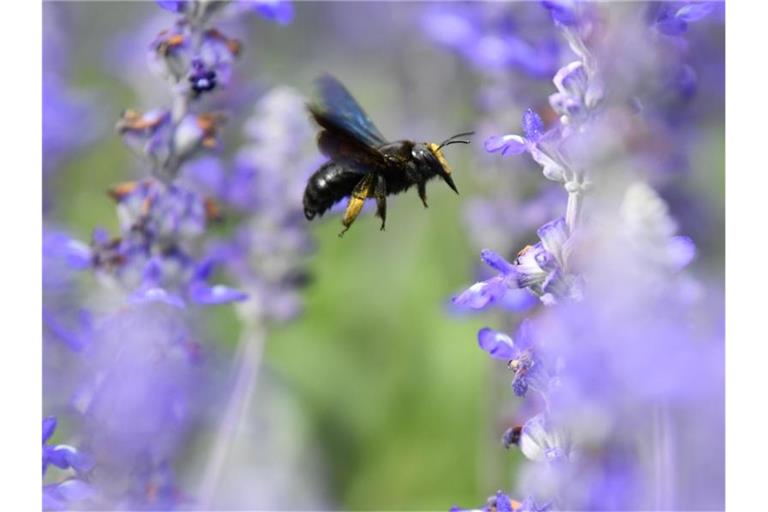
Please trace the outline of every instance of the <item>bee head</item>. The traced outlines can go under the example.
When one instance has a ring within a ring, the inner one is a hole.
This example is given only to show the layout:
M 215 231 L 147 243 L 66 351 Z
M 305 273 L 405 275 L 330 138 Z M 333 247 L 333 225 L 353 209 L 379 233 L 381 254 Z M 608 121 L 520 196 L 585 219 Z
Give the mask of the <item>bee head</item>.
M 451 189 L 458 194 L 458 191 L 452 178 L 450 168 L 441 149 L 446 146 L 457 143 L 469 144 L 469 140 L 461 140 L 457 138 L 472 135 L 474 132 L 465 132 L 453 136 L 439 144 L 432 143 L 416 144 L 413 149 L 413 156 L 421 165 L 426 166 L 429 171 L 430 175 L 437 175 L 441 177 Z

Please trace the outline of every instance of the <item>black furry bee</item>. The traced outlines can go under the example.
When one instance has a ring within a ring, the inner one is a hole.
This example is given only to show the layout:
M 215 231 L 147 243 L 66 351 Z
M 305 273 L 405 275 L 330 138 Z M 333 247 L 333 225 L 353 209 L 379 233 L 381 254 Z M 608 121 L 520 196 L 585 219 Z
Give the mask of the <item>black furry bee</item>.
M 317 81 L 319 92 L 319 102 L 307 106 L 310 112 L 322 129 L 318 136 L 318 147 L 330 160 L 319 168 L 309 179 L 304 194 L 303 202 L 305 217 L 310 221 L 317 215 L 321 215 L 338 201 L 349 195 L 349 201 L 342 220 L 344 228 L 339 236 L 346 232 L 358 216 L 366 199 L 375 198 L 377 205 L 377 214 L 381 219 L 381 230 L 385 229 L 386 213 L 386 196 L 403 192 L 415 185 L 423 203 L 426 208 L 426 182 L 436 176 L 440 176 L 453 191 L 458 192 L 450 173 L 450 169 L 441 150 L 445 146 L 457 143 L 469 144 L 468 140 L 457 139 L 472 134 L 472 132 L 458 134 L 440 143 L 419 143 L 408 140 L 388 142 L 344 86 L 334 78 L 324 74 Z

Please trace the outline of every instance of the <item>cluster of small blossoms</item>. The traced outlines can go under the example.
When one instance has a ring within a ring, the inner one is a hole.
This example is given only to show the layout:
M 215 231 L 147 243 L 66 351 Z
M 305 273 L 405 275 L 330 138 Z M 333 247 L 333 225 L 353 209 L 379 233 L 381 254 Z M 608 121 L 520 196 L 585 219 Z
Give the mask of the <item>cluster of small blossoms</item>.
M 486 151 L 510 155 L 528 153 L 541 166 L 545 178 L 563 185 L 568 195 L 566 215 L 545 224 L 537 230 L 540 241 L 521 250 L 512 264 L 495 252 L 488 250 L 482 252 L 482 260 L 500 274 L 485 281 L 477 283 L 453 300 L 454 304 L 477 309 L 502 300 L 509 288 L 528 289 L 546 304 L 552 304 L 561 299 L 578 299 L 581 295 L 580 279 L 572 267 L 571 257 L 574 241 L 573 235 L 580 215 L 582 197 L 591 185 L 587 170 L 569 157 L 567 150 L 571 138 L 584 133 L 601 100 L 603 88 L 595 60 L 583 42 L 588 25 L 578 23 L 577 19 L 563 15 L 560 11 L 547 4 L 552 9 L 553 17 L 565 36 L 578 59 L 559 69 L 552 80 L 558 91 L 549 97 L 550 106 L 559 116 L 558 124 L 546 129 L 540 116 L 532 109 L 527 109 L 522 118 L 523 135 L 513 134 L 492 137 L 485 141 Z
M 474 99 L 479 115 L 476 131 L 482 138 L 498 132 L 498 127 L 510 125 L 520 114 L 519 104 L 535 105 L 548 123 L 554 119 L 555 113 L 549 106 L 542 108 L 539 97 L 542 79 L 553 75 L 558 69 L 562 54 L 569 50 L 562 39 L 551 34 L 548 11 L 535 4 L 479 4 L 447 6 L 427 8 L 423 21 L 426 34 L 439 45 L 456 53 L 466 60 L 481 77 Z M 476 165 L 481 171 L 475 176 L 479 184 L 488 189 L 482 198 L 469 198 L 464 209 L 464 219 L 471 242 L 478 248 L 492 246 L 507 257 L 513 254 L 513 248 L 537 227 L 558 213 L 560 197 L 550 188 L 544 186 L 531 175 L 520 173 L 511 181 L 509 169 L 499 165 L 490 155 L 480 155 Z M 528 304 L 513 294 L 508 299 L 510 309 L 518 309 Z
M 680 272 L 697 254 L 691 239 L 680 235 L 665 203 L 647 183 L 596 173 L 594 167 L 615 157 L 621 136 L 605 130 L 613 118 L 605 114 L 605 87 L 598 61 L 585 41 L 594 42 L 594 6 L 570 1 L 544 1 L 546 7 L 577 58 L 556 71 L 553 81 L 557 91 L 549 97 L 549 105 L 558 118 L 549 128 L 532 108 L 522 116 L 522 133 L 488 138 L 485 150 L 504 155 L 528 153 L 541 167 L 545 178 L 564 186 L 568 199 L 565 215 L 538 228 L 539 242 L 524 247 L 511 262 L 492 250 L 481 251 L 481 260 L 497 274 L 474 285 L 452 299 L 456 305 L 477 310 L 507 306 L 510 292 L 523 289 L 539 299 L 542 306 L 535 316 L 521 321 L 514 336 L 485 327 L 477 334 L 478 345 L 493 358 L 505 361 L 512 376 L 511 388 L 516 396 L 529 398 L 534 414 L 506 430 L 501 438 L 505 448 L 517 447 L 530 463 L 523 465 L 518 482 L 520 494 L 529 498 L 519 503 L 500 490 L 481 510 L 516 510 L 664 509 L 723 500 L 719 475 L 698 476 L 680 460 L 722 462 L 721 449 L 703 456 L 682 445 L 675 431 L 681 425 L 716 443 L 721 442 L 722 350 L 720 324 L 698 326 L 709 312 L 720 313 L 716 299 L 712 305 L 702 304 L 700 285 Z M 602 189 L 590 206 L 588 219 L 581 210 L 585 193 L 593 191 L 597 175 Z M 674 482 L 685 478 L 693 493 L 678 492 Z M 610 195 L 616 191 L 624 195 L 619 205 Z M 695 370 L 685 362 L 697 358 Z M 696 382 L 706 374 L 707 384 Z
M 83 451 L 89 454 L 89 465 L 80 464 L 74 450 L 44 448 L 44 459 L 59 467 L 75 469 L 76 477 L 48 489 L 45 508 L 80 506 L 169 509 L 197 499 L 180 491 L 171 469 L 198 423 L 202 420 L 204 390 L 210 377 L 196 307 L 247 301 L 248 293 L 211 281 L 216 271 L 226 266 L 230 276 L 243 282 L 232 260 L 222 256 L 221 246 L 231 242 L 213 240 L 210 230 L 222 217 L 221 204 L 230 204 L 230 195 L 212 197 L 183 177 L 199 157 L 219 147 L 218 137 L 224 114 L 205 110 L 205 99 L 229 83 L 232 63 L 242 50 L 240 42 L 225 35 L 212 24 L 227 11 L 254 11 L 281 24 L 289 22 L 293 11 L 289 2 L 212 2 L 200 1 L 157 2 L 176 15 L 172 29 L 162 31 L 150 45 L 150 65 L 169 85 L 173 105 L 144 111 L 125 110 L 116 127 L 126 145 L 138 155 L 151 176 L 114 186 L 108 193 L 116 203 L 121 233 L 114 236 L 96 227 L 89 246 L 59 232 L 46 233 L 44 248 L 44 281 L 50 283 L 46 297 L 61 289 L 72 289 L 73 272 L 89 270 L 101 286 L 89 292 L 88 303 L 62 317 L 62 299 L 56 299 L 43 311 L 46 330 L 78 352 L 75 364 L 62 364 L 58 355 L 47 357 L 46 388 L 53 389 L 60 381 L 67 384 L 52 394 L 69 394 L 66 404 L 60 396 L 49 401 L 49 405 L 78 415 Z M 44 441 L 54 429 L 47 420 Z M 272 273 L 257 266 L 252 273 Z M 253 227 L 249 235 L 256 238 L 260 231 Z

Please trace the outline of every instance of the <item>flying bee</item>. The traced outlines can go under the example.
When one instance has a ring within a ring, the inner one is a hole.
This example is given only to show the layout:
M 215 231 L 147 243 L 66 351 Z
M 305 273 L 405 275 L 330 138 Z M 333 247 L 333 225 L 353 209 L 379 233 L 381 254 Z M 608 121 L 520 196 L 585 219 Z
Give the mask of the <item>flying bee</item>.
M 329 74 L 318 77 L 319 102 L 308 105 L 309 111 L 321 128 L 317 141 L 320 152 L 331 159 L 319 168 L 309 179 L 304 192 L 303 205 L 306 218 L 311 221 L 316 215 L 321 215 L 344 197 L 350 197 L 342 221 L 344 229 L 339 233 L 340 237 L 348 230 L 359 214 L 366 200 L 374 197 L 377 207 L 376 215 L 381 218 L 381 230 L 385 229 L 386 215 L 386 196 L 396 194 L 415 186 L 423 204 L 427 207 L 426 182 L 436 176 L 440 176 L 450 188 L 459 194 L 441 148 L 456 143 L 469 144 L 468 140 L 459 139 L 474 134 L 470 132 L 457 134 L 439 144 L 415 142 L 408 140 L 388 142 L 344 86 Z

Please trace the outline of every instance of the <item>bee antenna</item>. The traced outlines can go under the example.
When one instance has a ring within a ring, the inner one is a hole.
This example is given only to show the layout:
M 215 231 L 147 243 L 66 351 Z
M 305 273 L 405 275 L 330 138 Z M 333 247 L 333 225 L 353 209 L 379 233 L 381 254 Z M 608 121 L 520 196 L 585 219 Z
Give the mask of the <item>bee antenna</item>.
M 469 132 L 464 132 L 454 135 L 450 137 L 444 141 L 438 146 L 438 150 L 443 147 L 449 145 L 459 143 L 468 144 L 471 142 L 468 140 L 455 140 L 459 137 L 470 136 L 475 134 L 474 130 Z

